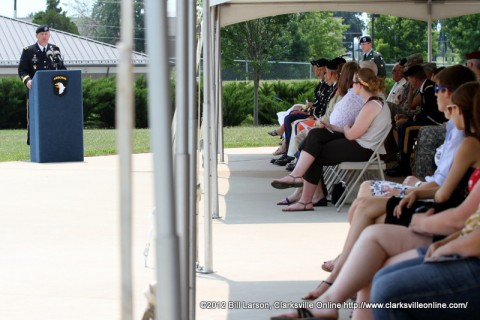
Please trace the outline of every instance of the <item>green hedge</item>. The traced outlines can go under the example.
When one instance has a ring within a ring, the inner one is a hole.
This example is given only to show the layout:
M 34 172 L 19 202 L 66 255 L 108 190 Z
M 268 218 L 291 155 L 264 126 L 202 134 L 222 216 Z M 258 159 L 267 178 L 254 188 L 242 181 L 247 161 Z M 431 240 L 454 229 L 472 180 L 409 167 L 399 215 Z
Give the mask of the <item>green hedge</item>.
M 293 103 L 305 103 L 305 101 L 314 99 L 313 93 L 316 83 L 315 81 L 278 81 L 274 82 L 266 81 L 261 81 L 259 89 L 259 107 L 258 105 L 259 124 L 266 125 L 277 123 L 277 112 L 287 110 Z M 224 126 L 234 126 L 242 124 L 251 124 L 253 121 L 253 83 L 249 82 L 229 82 L 223 84 L 223 116 Z
M 259 91 L 259 124 L 268 125 L 277 123 L 277 112 L 286 110 L 296 103 L 303 103 L 314 98 L 313 92 L 317 81 L 261 81 Z M 97 79 L 83 78 L 83 103 L 84 123 L 86 128 L 115 128 L 115 103 L 116 81 L 115 77 L 105 77 Z M 253 120 L 253 82 L 225 82 L 223 86 L 223 118 L 224 126 L 237 126 L 243 124 L 251 124 Z M 24 86 L 18 78 L 2 78 L 0 82 L 0 129 L 17 129 L 26 127 L 26 91 Z M 148 128 L 148 112 L 147 101 L 148 95 L 146 78 L 142 76 L 135 80 L 135 128 Z M 390 79 L 387 79 L 387 93 L 394 82 Z M 174 84 L 172 80 L 172 101 L 174 98 Z M 202 90 L 200 90 L 200 98 L 202 98 Z
M 313 91 L 318 81 L 261 81 L 259 91 L 259 124 L 264 125 L 277 124 L 277 112 L 286 110 L 296 103 L 305 103 L 306 100 L 313 101 L 314 97 Z M 223 116 L 224 126 L 236 126 L 242 124 L 253 124 L 253 82 L 228 82 L 223 84 Z M 393 80 L 387 77 L 386 82 L 386 92 L 389 92 L 393 84 Z
M 0 129 L 5 129 L 26 128 L 26 94 L 27 92 L 25 87 L 19 78 L 2 78 L 0 81 Z
M 97 79 L 84 78 L 82 82 L 83 88 L 83 106 L 84 124 L 86 128 L 115 128 L 115 111 L 116 77 L 105 77 Z M 0 81 L 0 129 L 22 129 L 26 127 L 26 89 L 22 82 L 17 78 L 2 78 Z M 147 85 L 145 77 L 136 78 L 135 85 L 135 124 L 136 128 L 148 128 L 147 94 Z

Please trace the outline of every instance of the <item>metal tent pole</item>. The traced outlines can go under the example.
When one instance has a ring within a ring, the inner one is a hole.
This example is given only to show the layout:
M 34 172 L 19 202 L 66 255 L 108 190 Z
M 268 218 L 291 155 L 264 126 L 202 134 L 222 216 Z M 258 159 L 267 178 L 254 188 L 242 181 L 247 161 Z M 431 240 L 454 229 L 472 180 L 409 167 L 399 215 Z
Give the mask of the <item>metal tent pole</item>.
M 204 94 L 203 109 L 203 147 L 204 169 L 204 266 L 198 270 L 204 273 L 213 273 L 212 258 L 212 195 L 211 197 L 212 189 L 211 183 L 212 179 L 212 154 L 213 142 L 211 136 L 213 121 L 213 116 L 211 110 L 211 74 L 210 70 L 211 66 L 211 61 L 210 50 L 211 52 L 210 11 L 209 0 L 203 0 L 203 7 L 202 31 L 203 43 L 203 90 Z
M 215 27 L 215 21 L 217 14 L 217 6 L 210 8 L 210 16 L 209 20 L 210 30 L 209 28 L 210 36 L 209 35 L 210 43 L 210 48 L 209 52 L 211 61 L 213 62 L 208 70 L 210 77 L 210 95 L 211 99 L 210 110 L 211 120 L 209 130 L 210 128 L 210 140 L 211 146 L 210 150 L 211 154 L 210 159 L 211 159 L 210 163 L 211 167 L 210 172 L 211 177 L 210 181 L 211 185 L 211 198 L 212 218 L 216 219 L 220 218 L 219 211 L 218 188 L 218 129 L 218 117 L 217 90 L 216 90 L 218 83 L 217 84 L 218 75 L 216 71 L 218 64 L 214 58 L 216 54 Z
M 119 153 L 120 210 L 121 278 L 121 298 L 122 302 L 121 311 L 121 320 L 133 320 L 133 290 L 132 261 L 132 179 L 131 175 L 132 133 L 134 115 L 133 110 L 134 101 L 133 96 L 133 77 L 131 57 L 133 49 L 133 2 L 126 0 L 121 1 L 121 40 L 118 45 L 119 51 L 119 57 L 116 99 L 116 105 L 117 109 L 116 116 L 118 155 Z
M 189 292 L 188 288 L 189 280 L 189 221 L 189 177 L 188 131 L 188 101 L 192 98 L 185 94 L 188 90 L 188 60 L 187 55 L 188 49 L 187 45 L 188 36 L 187 32 L 188 28 L 187 20 L 188 16 L 187 5 L 187 0 L 177 0 L 176 17 L 176 61 L 175 65 L 176 73 L 175 98 L 177 120 L 176 125 L 175 154 L 175 181 L 177 230 L 180 242 L 180 284 L 181 305 L 185 306 L 189 306 Z M 181 315 L 181 319 L 188 319 L 189 308 L 182 308 L 178 310 Z
M 179 252 L 179 240 L 176 232 L 173 171 L 171 122 L 172 118 L 170 95 L 170 72 L 168 64 L 168 33 L 166 1 L 146 0 L 145 5 L 147 52 L 149 56 L 148 90 L 149 98 L 149 117 L 151 133 L 151 140 L 153 155 L 154 179 L 155 216 L 156 238 L 156 272 L 157 282 L 156 305 L 156 319 L 182 319 L 179 312 L 182 308 L 180 295 Z
M 195 297 L 196 293 L 196 273 L 197 251 L 197 234 L 196 230 L 197 226 L 197 143 L 198 117 L 196 99 L 196 88 L 197 84 L 196 80 L 197 70 L 196 47 L 196 29 L 197 19 L 196 0 L 188 0 L 188 38 L 187 42 L 188 62 L 187 74 L 188 81 L 187 96 L 189 97 L 188 102 L 188 143 L 189 165 L 189 201 L 188 199 L 189 207 L 189 258 L 188 262 L 189 270 L 189 278 L 188 288 L 189 302 L 188 306 L 189 312 L 188 319 L 195 320 L 195 315 L 196 301 Z
M 427 27 L 428 31 L 427 38 L 427 44 L 428 58 L 428 62 L 432 62 L 432 7 L 431 0 L 429 0 L 427 6 L 428 16 Z
M 215 57 L 216 67 L 215 71 L 216 75 L 216 102 L 218 118 L 217 124 L 217 128 L 218 142 L 217 146 L 219 153 L 219 160 L 224 163 L 224 144 L 223 121 L 223 112 L 222 89 L 222 80 L 221 65 L 222 61 L 221 56 L 220 31 L 220 14 L 218 14 L 218 9 L 216 6 L 217 13 L 215 16 Z

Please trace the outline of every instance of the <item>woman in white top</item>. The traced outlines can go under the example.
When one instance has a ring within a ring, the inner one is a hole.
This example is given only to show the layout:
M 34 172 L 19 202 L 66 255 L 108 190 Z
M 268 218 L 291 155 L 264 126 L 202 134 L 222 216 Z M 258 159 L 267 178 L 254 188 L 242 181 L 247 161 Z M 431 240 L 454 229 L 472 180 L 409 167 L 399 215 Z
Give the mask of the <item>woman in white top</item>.
M 387 103 L 380 97 L 384 89 L 384 80 L 376 76 L 372 70 L 363 68 L 354 77 L 354 92 L 362 97 L 365 103 L 352 126 L 339 127 L 324 123 L 325 128 L 317 128 L 310 130 L 306 140 L 298 162 L 291 174 L 280 179 L 272 181 L 272 187 L 280 189 L 303 186 L 302 196 L 299 201 L 283 209 L 283 211 L 305 211 L 314 210 L 312 201 L 315 190 L 322 179 L 323 166 L 334 165 L 347 161 L 368 161 L 375 147 L 391 126 L 391 115 Z

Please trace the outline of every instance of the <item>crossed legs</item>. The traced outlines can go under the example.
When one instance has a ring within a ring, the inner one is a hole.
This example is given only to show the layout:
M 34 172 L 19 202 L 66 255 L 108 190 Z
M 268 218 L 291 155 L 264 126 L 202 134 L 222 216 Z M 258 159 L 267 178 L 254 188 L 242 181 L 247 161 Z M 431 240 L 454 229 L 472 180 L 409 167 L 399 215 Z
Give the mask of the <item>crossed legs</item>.
M 373 197 L 356 198 L 350 208 L 348 214 L 351 226 L 348 233 L 342 252 L 337 261 L 331 273 L 325 281 L 332 283 L 335 282 L 338 275 L 350 253 L 355 243 L 364 229 L 371 225 L 378 223 L 383 224 L 386 205 L 389 198 Z M 328 289 L 328 286 L 322 284 L 304 298 L 317 298 Z
M 401 254 L 401 256 L 396 257 L 395 261 L 401 261 L 412 258 L 418 255 L 416 250 L 409 250 L 419 247 L 425 246 L 431 242 L 431 237 L 417 234 L 402 226 L 392 225 L 373 225 L 365 229 L 354 246 L 336 280 L 317 300 L 324 302 L 331 302 L 340 303 L 344 302 L 355 293 L 364 288 L 368 288 L 376 272 L 384 265 L 388 258 Z M 338 317 L 338 311 L 334 309 L 313 309 L 314 316 Z M 359 297 L 368 301 L 368 294 L 359 294 Z M 295 317 L 297 312 L 292 312 L 284 315 L 286 316 Z M 358 312 L 355 317 L 359 317 Z

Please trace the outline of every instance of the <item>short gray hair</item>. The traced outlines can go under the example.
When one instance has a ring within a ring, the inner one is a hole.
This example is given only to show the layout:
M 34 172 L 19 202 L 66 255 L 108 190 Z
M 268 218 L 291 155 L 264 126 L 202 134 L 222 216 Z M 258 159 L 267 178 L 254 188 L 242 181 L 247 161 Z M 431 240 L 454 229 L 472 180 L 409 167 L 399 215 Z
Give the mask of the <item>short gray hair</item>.
M 359 62 L 360 69 L 361 68 L 367 68 L 372 70 L 375 74 L 376 75 L 378 75 L 378 68 L 375 62 L 371 60 L 363 60 Z

